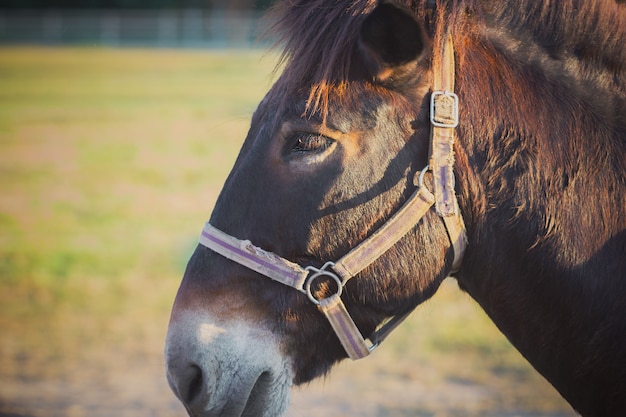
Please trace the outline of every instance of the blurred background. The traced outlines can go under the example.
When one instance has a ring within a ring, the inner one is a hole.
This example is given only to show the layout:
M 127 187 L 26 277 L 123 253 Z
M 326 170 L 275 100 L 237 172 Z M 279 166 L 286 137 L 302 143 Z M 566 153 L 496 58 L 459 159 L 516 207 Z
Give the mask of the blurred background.
M 99 0 L 3 0 L 3 13 L 0 17 L 0 43 L 34 43 L 46 45 L 83 45 L 153 47 L 220 48 L 244 48 L 258 45 L 259 19 L 273 0 Z
M 257 38 L 264 31 L 261 16 L 271 1 L 143 0 L 1 0 L 0 5 L 0 417 L 185 416 L 185 412 L 166 385 L 162 353 L 170 309 L 187 260 L 246 133 L 251 113 L 271 85 L 278 54 Z M 450 280 L 366 361 L 341 363 L 328 377 L 294 390 L 289 416 L 483 416 L 571 416 L 575 415 L 549 384 L 530 367 L 483 314 L 479 307 Z

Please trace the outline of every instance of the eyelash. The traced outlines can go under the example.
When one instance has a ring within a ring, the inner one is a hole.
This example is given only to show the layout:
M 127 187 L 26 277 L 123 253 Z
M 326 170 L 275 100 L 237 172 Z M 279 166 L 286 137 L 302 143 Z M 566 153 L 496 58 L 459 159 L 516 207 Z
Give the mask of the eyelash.
M 293 153 L 318 152 L 326 149 L 333 143 L 332 139 L 318 133 L 308 133 L 302 132 L 295 135 L 294 140 L 294 144 L 292 150 Z

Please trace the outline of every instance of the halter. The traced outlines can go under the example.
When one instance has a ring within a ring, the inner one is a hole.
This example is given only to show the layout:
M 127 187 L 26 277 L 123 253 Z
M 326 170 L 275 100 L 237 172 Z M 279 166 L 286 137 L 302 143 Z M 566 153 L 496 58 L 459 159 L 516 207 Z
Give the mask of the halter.
M 465 227 L 459 209 L 454 187 L 454 149 L 455 128 L 458 124 L 458 97 L 454 92 L 454 55 L 452 39 L 449 34 L 446 39 L 441 58 L 435 54 L 433 62 L 433 90 L 430 103 L 431 145 L 429 165 L 422 170 L 414 181 L 417 189 L 394 215 L 374 233 L 336 262 L 328 261 L 320 268 L 309 266 L 303 267 L 277 255 L 253 245 L 250 241 L 233 237 L 206 223 L 199 239 L 199 243 L 221 255 L 269 278 L 302 292 L 324 313 L 349 357 L 354 360 L 368 356 L 411 312 L 391 317 L 370 336 L 367 343 L 349 314 L 341 298 L 343 288 L 348 281 L 376 260 L 412 229 L 434 205 L 437 213 L 443 220 L 454 251 L 454 258 L 451 273 L 458 270 L 467 244 Z M 311 289 L 313 283 L 320 277 L 333 280 L 337 285 L 337 293 L 322 299 L 317 299 Z M 423 185 L 424 174 L 431 169 L 433 173 L 434 195 Z

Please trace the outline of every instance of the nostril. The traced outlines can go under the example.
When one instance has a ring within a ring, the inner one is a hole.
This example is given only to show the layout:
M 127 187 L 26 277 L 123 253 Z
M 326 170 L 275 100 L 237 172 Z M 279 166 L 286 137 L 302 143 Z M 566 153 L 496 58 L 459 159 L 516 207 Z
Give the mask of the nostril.
M 186 378 L 187 383 L 180 387 L 180 393 L 181 399 L 184 403 L 189 404 L 200 394 L 203 386 L 203 374 L 201 369 L 196 365 L 190 365 L 186 373 Z

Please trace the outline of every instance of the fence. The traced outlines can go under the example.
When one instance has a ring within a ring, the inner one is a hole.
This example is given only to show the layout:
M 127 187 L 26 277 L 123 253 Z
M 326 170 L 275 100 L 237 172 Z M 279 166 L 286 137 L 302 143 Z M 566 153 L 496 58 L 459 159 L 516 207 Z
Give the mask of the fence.
M 258 39 L 263 30 L 260 21 L 260 11 L 236 11 L 197 9 L 183 9 L 181 10 L 0 10 L 0 44 L 87 45 L 118 46 L 216 48 L 239 48 L 263 46 Z

